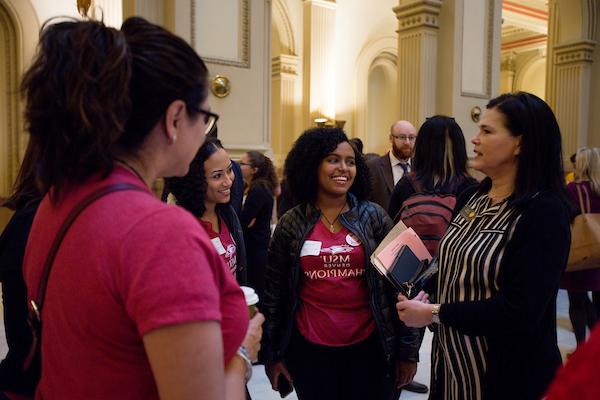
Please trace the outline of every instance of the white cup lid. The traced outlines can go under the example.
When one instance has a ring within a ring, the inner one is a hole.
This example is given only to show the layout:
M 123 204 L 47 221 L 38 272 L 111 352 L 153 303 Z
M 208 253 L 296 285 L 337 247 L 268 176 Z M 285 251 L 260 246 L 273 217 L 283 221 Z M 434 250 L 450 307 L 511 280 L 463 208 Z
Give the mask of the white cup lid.
M 241 286 L 242 291 L 243 290 L 247 305 L 254 305 L 258 303 L 259 302 L 259 298 L 254 289 L 250 287 L 245 286 Z

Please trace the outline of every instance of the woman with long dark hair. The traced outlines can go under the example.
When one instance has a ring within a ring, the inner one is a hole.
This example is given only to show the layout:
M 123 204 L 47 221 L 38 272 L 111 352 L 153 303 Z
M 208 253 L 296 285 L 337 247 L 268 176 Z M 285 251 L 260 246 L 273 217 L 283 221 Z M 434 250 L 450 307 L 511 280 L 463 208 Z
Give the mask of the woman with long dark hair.
M 217 252 L 242 286 L 246 283 L 246 259 L 244 239 L 240 222 L 233 208 L 230 204 L 232 187 L 234 179 L 232 163 L 226 151 L 218 139 L 209 137 L 201 147 L 191 163 L 189 173 L 182 177 L 174 177 L 166 179 L 169 190 L 174 195 L 177 205 L 181 206 L 193 214 L 199 221 L 213 243 Z
M 278 185 L 275 169 L 271 160 L 261 152 L 251 151 L 244 154 L 240 159 L 240 164 L 246 187 L 246 194 L 240 217 L 246 244 L 248 270 L 247 274 L 248 284 L 254 288 L 262 300 L 264 293 L 264 278 L 269 242 L 271 235 L 271 221 L 273 212 L 275 191 Z
M 251 370 L 250 359 L 256 356 L 260 334 L 260 319 L 248 324 L 248 312 L 242 292 L 193 216 L 180 208 L 164 204 L 154 197 L 149 187 L 158 177 L 186 175 L 192 160 L 218 116 L 208 109 L 208 72 L 204 63 L 184 40 L 142 18 L 132 17 L 124 21 L 121 30 L 106 27 L 102 22 L 68 20 L 44 25 L 37 56 L 23 78 L 22 89 L 26 96 L 25 116 L 33 144 L 39 149 L 37 181 L 40 192 L 45 193 L 32 226 L 23 263 L 29 301 L 35 300 L 41 308 L 41 336 L 42 370 L 37 397 L 49 399 L 94 398 L 127 399 L 244 399 L 244 383 Z M 75 218 L 55 253 L 53 243 L 67 220 L 89 200 L 89 205 Z M 50 254 L 56 254 L 49 271 L 43 267 Z
M 369 260 L 370 255 L 392 227 L 392 222 L 381 207 L 366 200 L 370 190 L 368 169 L 362 157 L 349 142 L 343 131 L 337 128 L 314 128 L 301 135 L 294 145 L 285 162 L 285 172 L 295 199 L 300 203 L 282 216 L 275 230 L 269 251 L 269 260 L 266 273 L 266 290 L 263 309 L 266 316 L 264 355 L 267 373 L 274 389 L 278 390 L 283 379 L 292 380 L 300 400 L 341 399 L 398 400 L 399 387 L 411 381 L 416 369 L 420 336 L 418 330 L 409 330 L 397 320 L 394 310 L 394 290 L 387 280 L 379 274 Z
M 560 129 L 551 109 L 544 101 L 532 94 L 520 92 L 500 96 L 491 100 L 479 123 L 479 132 L 472 140 L 475 155 L 470 165 L 487 176 L 478 187 L 465 191 L 457 203 L 456 214 L 439 246 L 439 274 L 432 304 L 399 297 L 397 307 L 400 319 L 409 326 L 420 327 L 433 324 L 431 399 L 504 399 L 514 397 L 515 383 L 520 382 L 519 399 L 540 399 L 561 363 L 556 334 L 556 299 L 560 278 L 566 266 L 570 243 L 570 220 L 568 200 L 565 193 Z

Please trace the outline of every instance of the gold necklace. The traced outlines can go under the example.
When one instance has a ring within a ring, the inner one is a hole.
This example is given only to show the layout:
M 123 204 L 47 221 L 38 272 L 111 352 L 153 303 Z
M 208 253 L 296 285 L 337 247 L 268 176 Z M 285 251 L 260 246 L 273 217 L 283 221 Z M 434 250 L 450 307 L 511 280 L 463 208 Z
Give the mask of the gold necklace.
M 332 233 L 334 233 L 334 225 L 337 221 L 342 212 L 346 205 L 346 203 L 344 203 L 341 208 L 337 214 L 337 215 L 333 221 L 330 221 L 325 214 L 320 208 L 318 209 L 321 214 L 322 217 L 326 220 L 329 225 L 329 228 Z

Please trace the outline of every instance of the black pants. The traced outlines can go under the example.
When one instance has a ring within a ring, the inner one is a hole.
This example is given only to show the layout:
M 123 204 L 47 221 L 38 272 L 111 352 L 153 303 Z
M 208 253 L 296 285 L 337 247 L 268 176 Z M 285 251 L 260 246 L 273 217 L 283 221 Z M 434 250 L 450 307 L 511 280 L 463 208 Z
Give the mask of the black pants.
M 569 315 L 578 346 L 584 342 L 586 337 L 586 326 L 591 330 L 600 316 L 600 292 L 596 291 L 592 293 L 592 301 L 590 301 L 587 291 L 568 291 L 569 305 Z
M 394 377 L 385 360 L 377 334 L 373 334 L 367 339 L 354 345 L 341 347 L 331 347 L 314 344 L 309 342 L 295 329 L 285 359 L 286 365 L 292 377 L 294 386 L 299 400 L 398 400 L 401 391 L 394 388 Z

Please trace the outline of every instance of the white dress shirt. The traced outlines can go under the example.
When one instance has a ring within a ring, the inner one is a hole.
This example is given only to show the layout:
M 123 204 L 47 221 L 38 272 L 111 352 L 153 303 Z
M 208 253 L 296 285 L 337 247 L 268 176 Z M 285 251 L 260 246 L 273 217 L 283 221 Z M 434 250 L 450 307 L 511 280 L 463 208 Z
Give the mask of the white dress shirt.
M 409 159 L 405 161 L 401 161 L 395 157 L 392 151 L 389 151 L 389 156 L 393 175 L 394 185 L 396 185 L 398 181 L 402 178 L 404 174 L 404 170 L 402 164 L 405 164 L 407 167 L 407 171 L 410 172 L 411 170 L 411 160 Z

